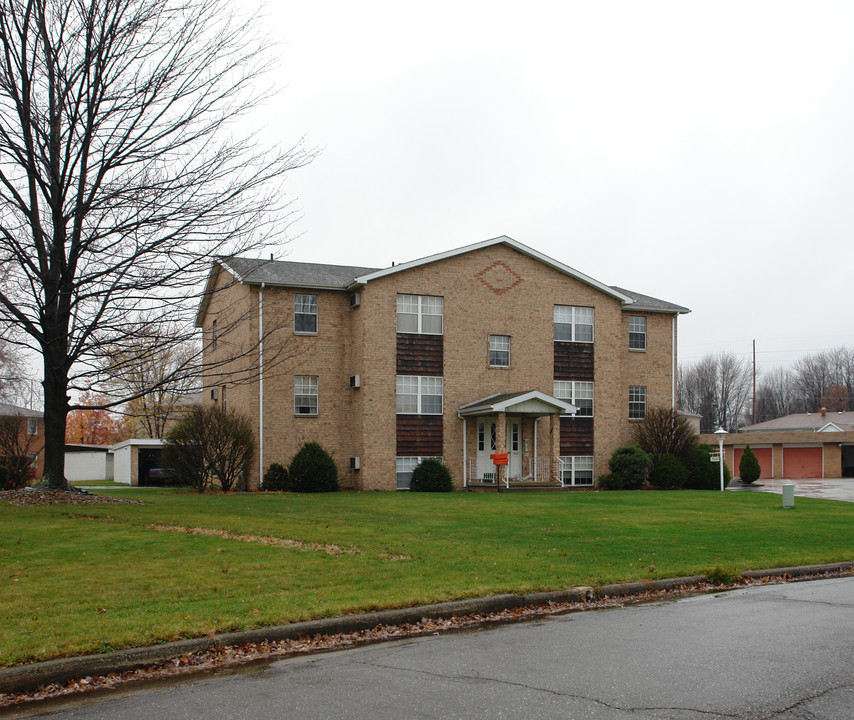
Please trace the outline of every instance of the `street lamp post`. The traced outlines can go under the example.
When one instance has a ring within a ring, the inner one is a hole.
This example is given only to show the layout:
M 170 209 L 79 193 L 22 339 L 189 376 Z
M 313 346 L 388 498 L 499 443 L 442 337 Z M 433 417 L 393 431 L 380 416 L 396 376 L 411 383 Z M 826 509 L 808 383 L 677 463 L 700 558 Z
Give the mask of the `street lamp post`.
M 720 474 L 720 487 L 721 491 L 724 491 L 724 453 L 723 444 L 727 433 L 721 426 L 713 433 L 718 436 L 719 452 Z

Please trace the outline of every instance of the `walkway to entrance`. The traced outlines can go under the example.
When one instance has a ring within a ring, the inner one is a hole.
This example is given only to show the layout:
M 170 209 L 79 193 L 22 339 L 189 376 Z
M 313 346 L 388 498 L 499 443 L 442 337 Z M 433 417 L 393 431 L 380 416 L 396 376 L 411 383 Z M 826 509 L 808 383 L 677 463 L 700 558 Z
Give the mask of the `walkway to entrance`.
M 827 499 L 843 501 L 854 502 L 854 478 L 843 478 L 841 479 L 796 479 L 792 480 L 766 479 L 758 481 L 752 486 L 738 486 L 726 488 L 731 491 L 748 492 L 766 492 L 782 494 L 782 482 L 794 482 L 796 496 Z

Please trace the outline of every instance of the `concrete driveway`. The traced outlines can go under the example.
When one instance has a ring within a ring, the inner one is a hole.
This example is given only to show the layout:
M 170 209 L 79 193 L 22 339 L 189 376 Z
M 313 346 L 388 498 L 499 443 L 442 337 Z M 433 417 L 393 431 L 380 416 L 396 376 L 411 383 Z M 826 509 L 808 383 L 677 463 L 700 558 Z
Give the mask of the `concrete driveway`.
M 784 480 L 777 479 L 771 480 L 767 479 L 758 481 L 751 486 L 737 486 L 726 488 L 731 491 L 746 492 L 766 492 L 782 494 L 782 482 L 792 482 L 795 486 L 795 496 L 836 500 L 854 502 L 854 478 L 842 478 L 840 479 L 806 479 Z

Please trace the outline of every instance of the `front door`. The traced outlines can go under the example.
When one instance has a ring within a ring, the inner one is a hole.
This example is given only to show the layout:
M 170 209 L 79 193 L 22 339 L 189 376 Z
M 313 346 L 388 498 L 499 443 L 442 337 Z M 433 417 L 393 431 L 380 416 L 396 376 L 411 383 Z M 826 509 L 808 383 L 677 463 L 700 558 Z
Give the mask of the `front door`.
M 477 434 L 476 477 L 486 482 L 495 482 L 496 478 L 495 467 L 490 455 L 496 452 L 496 423 L 494 417 L 479 417 L 477 421 Z
M 519 479 L 521 475 L 522 463 L 521 459 L 522 455 L 521 450 L 521 422 L 520 418 L 508 418 L 506 431 L 507 435 L 507 451 L 509 455 L 508 477 L 511 479 Z

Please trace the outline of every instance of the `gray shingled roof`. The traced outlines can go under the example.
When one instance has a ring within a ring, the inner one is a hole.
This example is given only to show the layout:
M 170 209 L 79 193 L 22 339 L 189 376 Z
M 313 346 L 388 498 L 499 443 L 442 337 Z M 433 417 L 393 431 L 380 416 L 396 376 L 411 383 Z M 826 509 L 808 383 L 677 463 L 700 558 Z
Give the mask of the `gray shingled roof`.
M 266 285 L 323 289 L 346 290 L 356 278 L 389 269 L 269 260 L 234 257 L 220 259 L 224 267 L 234 274 L 239 281 L 250 284 L 266 283 Z M 657 313 L 684 313 L 691 312 L 688 308 L 616 286 L 603 286 L 632 299 L 634 303 L 626 307 L 634 310 Z M 492 242 L 504 239 L 509 243 L 516 243 L 508 238 L 496 238 Z
M 691 311 L 687 308 L 633 291 L 628 290 L 617 286 L 610 286 L 615 290 L 630 297 L 634 300 L 634 304 L 627 307 L 634 310 L 651 312 L 656 313 L 687 313 Z
M 43 413 L 42 412 L 12 405 L 4 403 L 0 403 L 0 417 L 16 416 L 30 418 L 43 418 Z
M 266 285 L 314 288 L 321 289 L 346 289 L 356 277 L 376 271 L 376 268 L 282 261 L 261 260 L 235 257 L 223 261 L 223 265 L 232 271 L 240 281 L 251 284 L 267 283 Z
M 752 432 L 790 430 L 794 431 L 801 430 L 816 430 L 832 422 L 844 431 L 854 425 L 854 412 L 828 412 L 823 417 L 820 412 L 795 414 L 782 417 L 759 423 L 743 428 L 744 432 Z

